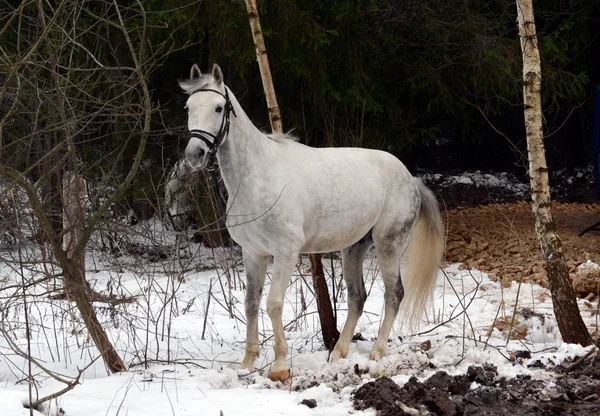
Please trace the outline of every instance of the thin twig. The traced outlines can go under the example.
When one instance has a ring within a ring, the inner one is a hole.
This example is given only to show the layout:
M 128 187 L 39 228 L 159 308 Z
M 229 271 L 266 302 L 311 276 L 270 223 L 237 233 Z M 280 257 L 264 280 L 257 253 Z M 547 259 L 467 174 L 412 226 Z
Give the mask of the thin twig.
M 209 287 L 207 303 L 205 310 L 205 314 L 204 318 L 203 327 L 201 338 L 203 340 L 205 340 L 205 334 L 207 322 L 210 303 L 212 292 L 213 279 L 211 278 L 210 280 Z

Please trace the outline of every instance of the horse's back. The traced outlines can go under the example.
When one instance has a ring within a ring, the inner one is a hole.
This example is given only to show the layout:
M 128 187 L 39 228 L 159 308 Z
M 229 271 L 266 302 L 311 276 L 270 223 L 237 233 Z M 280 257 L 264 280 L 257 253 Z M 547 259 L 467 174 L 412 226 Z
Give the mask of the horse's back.
M 308 181 L 313 185 L 322 185 L 330 188 L 337 187 L 344 189 L 358 186 L 376 188 L 383 191 L 388 187 L 396 187 L 410 180 L 412 176 L 405 166 L 398 158 L 387 152 L 379 150 L 360 148 L 314 148 L 294 143 L 294 146 L 290 146 L 289 156 L 283 158 L 288 160 L 287 166 L 294 165 L 298 175 Z
M 300 145 L 292 145 L 288 156 L 283 158 L 287 167 L 294 172 L 296 186 L 300 191 L 297 196 L 302 212 L 303 229 L 306 241 L 302 251 L 329 251 L 341 249 L 357 241 L 373 228 L 384 211 L 398 209 L 408 199 L 413 199 L 415 186 L 407 169 L 397 158 L 386 152 L 376 150 L 357 148 L 312 148 Z

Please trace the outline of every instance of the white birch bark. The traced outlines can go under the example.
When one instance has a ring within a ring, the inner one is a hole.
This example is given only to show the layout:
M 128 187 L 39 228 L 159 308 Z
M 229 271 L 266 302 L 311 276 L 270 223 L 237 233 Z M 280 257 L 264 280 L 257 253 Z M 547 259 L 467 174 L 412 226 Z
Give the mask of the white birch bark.
M 548 170 L 546 162 L 543 132 L 541 90 L 541 65 L 533 9 L 532 0 L 516 0 L 519 30 L 523 59 L 523 89 L 525 124 L 528 151 L 530 180 L 532 193 L 532 208 L 535 226 L 542 251 L 547 263 L 547 272 L 553 300 L 554 311 L 563 341 L 570 343 L 578 343 L 585 346 L 591 344 L 592 340 L 582 319 L 577 304 L 573 288 L 565 262 L 561 242 L 552 216 Z
M 256 0 L 246 0 L 246 3 L 250 26 L 255 46 L 256 53 L 266 98 L 270 122 L 273 132 L 278 133 L 283 133 L 282 121 L 279 107 L 277 101 L 273 83 L 268 59 L 263 35 L 259 19 Z

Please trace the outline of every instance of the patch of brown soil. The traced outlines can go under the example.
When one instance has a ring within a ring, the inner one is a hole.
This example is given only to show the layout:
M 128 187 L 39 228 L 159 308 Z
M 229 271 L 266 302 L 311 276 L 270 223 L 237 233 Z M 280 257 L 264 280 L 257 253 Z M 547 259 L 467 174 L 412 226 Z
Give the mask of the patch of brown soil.
M 447 262 L 464 262 L 466 266 L 487 272 L 492 279 L 499 279 L 504 285 L 521 278 L 548 287 L 545 265 L 534 228 L 530 204 L 524 201 L 511 204 L 495 204 L 471 207 L 459 207 L 445 212 L 448 232 L 446 258 Z M 597 294 L 600 283 L 597 272 L 575 273 L 577 266 L 589 260 L 600 264 L 600 232 L 591 231 L 579 238 L 578 233 L 600 220 L 600 204 L 569 204 L 553 203 L 553 213 L 559 235 L 562 241 L 567 265 L 572 276 L 580 281 L 575 286 L 580 296 L 586 296 L 591 292 Z

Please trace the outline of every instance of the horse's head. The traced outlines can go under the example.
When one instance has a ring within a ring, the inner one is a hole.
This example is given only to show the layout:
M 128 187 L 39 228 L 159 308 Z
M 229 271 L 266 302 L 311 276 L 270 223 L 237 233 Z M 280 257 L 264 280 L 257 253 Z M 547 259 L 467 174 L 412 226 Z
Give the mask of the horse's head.
M 188 128 L 190 132 L 190 138 L 185 151 L 185 157 L 192 169 L 206 168 L 213 161 L 217 148 L 226 139 L 229 128 L 230 116 L 233 111 L 228 91 L 223 82 L 223 75 L 219 66 L 215 64 L 211 74 L 203 74 L 195 63 L 190 71 L 190 79 L 180 82 L 180 86 L 189 96 L 185 106 L 188 111 Z

